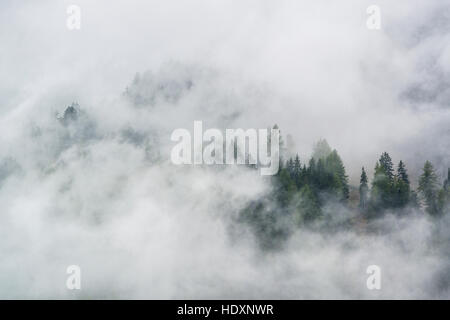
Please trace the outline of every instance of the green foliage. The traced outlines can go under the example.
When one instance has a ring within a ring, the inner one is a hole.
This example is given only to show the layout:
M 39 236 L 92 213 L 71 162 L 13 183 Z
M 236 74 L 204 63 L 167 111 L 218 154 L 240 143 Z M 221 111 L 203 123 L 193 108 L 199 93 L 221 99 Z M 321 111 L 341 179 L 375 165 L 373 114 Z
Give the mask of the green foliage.
M 332 175 L 333 178 L 329 187 L 330 191 L 337 196 L 338 199 L 345 202 L 349 197 L 348 175 L 346 175 L 345 168 L 341 159 L 336 150 L 333 150 L 331 154 L 326 158 L 325 163 L 325 169 L 328 175 Z
M 302 162 L 298 154 L 284 161 L 281 156 L 279 172 L 271 178 L 273 187 L 272 192 L 261 200 L 252 203 L 241 212 L 240 219 L 248 223 L 255 232 L 264 248 L 273 248 L 279 246 L 295 227 L 312 224 L 316 221 L 321 220 L 327 224 L 331 218 L 325 206 L 330 201 L 340 201 L 344 208 L 348 205 L 349 191 L 348 177 L 342 160 L 336 150 L 332 150 L 325 140 L 320 140 L 314 149 L 313 156 L 306 162 Z M 375 166 L 373 179 L 369 189 L 369 180 L 364 167 L 362 167 L 359 190 L 359 211 L 364 214 L 364 219 L 381 216 L 386 210 L 393 210 L 400 213 L 409 211 L 402 208 L 415 208 L 419 210 L 421 206 L 418 195 L 411 187 L 406 165 L 403 161 L 399 161 L 395 174 L 392 160 L 388 152 L 383 152 Z M 431 164 L 427 160 L 420 177 L 418 190 L 425 204 L 427 213 L 434 215 L 450 210 L 450 168 L 442 189 L 439 188 L 437 177 Z
M 401 159 L 398 165 L 396 175 L 393 174 L 394 170 L 391 159 L 388 153 L 384 152 L 376 164 L 374 172 L 374 177 L 372 183 L 372 188 L 370 194 L 370 208 L 373 214 L 377 216 L 387 209 L 395 209 L 409 207 L 418 207 L 418 204 L 416 194 L 411 191 L 410 183 L 406 167 L 403 161 Z
M 360 209 L 364 211 L 367 209 L 368 203 L 368 195 L 369 191 L 368 182 L 368 178 L 366 173 L 364 169 L 364 167 L 362 167 L 362 171 L 360 179 L 360 185 L 359 190 L 360 200 L 359 205 Z
M 412 208 L 418 209 L 420 208 L 420 204 L 418 195 L 416 191 L 412 190 L 410 191 L 409 206 Z
M 430 215 L 435 215 L 439 214 L 439 210 L 438 197 L 439 189 L 437 177 L 434 171 L 432 164 L 428 161 L 426 161 L 424 166 L 422 175 L 420 176 L 418 189 L 424 199 L 426 210 Z
M 285 168 L 280 170 L 277 176 L 276 187 L 276 194 L 275 192 L 279 205 L 284 208 L 288 206 L 293 197 L 297 191 L 295 180 L 291 176 L 288 170 Z
M 447 178 L 446 179 L 444 183 L 444 186 L 443 187 L 445 191 L 450 191 L 450 168 L 448 168 Z
M 438 208 L 440 213 L 445 213 L 450 212 L 450 169 L 449 167 L 446 180 L 444 181 L 443 188 L 439 191 L 438 198 Z
M 394 183 L 394 187 L 395 195 L 394 193 L 393 203 L 394 207 L 404 207 L 408 204 L 410 200 L 410 196 L 411 192 L 409 179 L 406 168 L 403 162 L 404 161 L 400 161 L 398 165 L 397 172 Z
M 394 173 L 393 164 L 391 158 L 387 152 L 384 152 L 381 156 L 379 160 L 380 166 L 382 170 L 382 171 L 390 181 L 392 181 L 394 176 L 393 171 Z
M 289 201 L 296 201 L 294 205 L 297 217 L 302 217 L 296 221 L 309 222 L 321 217 L 321 206 L 326 200 L 333 199 L 346 202 L 349 196 L 349 191 L 348 180 L 343 163 L 336 150 L 333 150 L 317 160 L 313 156 L 309 161 L 308 166 L 302 165 L 298 154 L 293 160 L 292 158 L 287 161 L 286 170 L 289 173 L 290 181 L 284 172 L 278 176 L 279 181 L 284 187 L 278 191 L 281 202 L 284 206 L 288 205 Z M 327 149 L 323 146 L 328 146 L 325 140 L 321 140 L 321 146 L 319 149 Z
M 409 185 L 409 180 L 406 168 L 402 160 L 401 159 L 398 165 L 397 174 L 397 178 L 402 181 Z
M 301 221 L 308 223 L 316 219 L 321 217 L 321 211 L 319 203 L 316 195 L 313 191 L 308 185 L 304 185 L 300 190 L 299 195 L 300 200 L 296 211 L 300 213 Z
M 375 167 L 374 174 L 370 196 L 370 206 L 372 212 L 381 212 L 386 209 L 391 207 L 392 203 L 393 185 L 393 180 L 390 179 L 386 171 L 385 166 L 378 161 Z

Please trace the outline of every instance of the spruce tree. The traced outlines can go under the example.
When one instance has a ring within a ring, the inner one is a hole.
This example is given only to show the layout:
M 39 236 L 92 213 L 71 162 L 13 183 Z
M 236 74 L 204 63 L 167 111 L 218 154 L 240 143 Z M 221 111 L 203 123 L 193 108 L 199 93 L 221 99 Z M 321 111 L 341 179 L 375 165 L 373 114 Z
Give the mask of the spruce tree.
M 327 173 L 325 168 L 324 161 L 322 158 L 318 158 L 320 159 L 317 162 L 316 170 L 315 174 L 317 183 L 317 188 L 318 186 L 319 190 L 324 190 L 328 188 L 329 187 L 329 183 L 327 180 Z
M 438 180 L 431 162 L 426 161 L 423 168 L 423 172 L 419 180 L 419 187 L 418 189 L 424 199 L 426 210 L 430 215 L 436 215 L 439 213 L 438 198 L 439 187 L 438 186 Z
M 300 211 L 303 221 L 307 223 L 321 217 L 321 211 L 319 203 L 316 195 L 308 185 L 304 185 L 299 192 L 300 196 L 300 202 L 298 206 L 298 210 Z
M 367 175 L 364 169 L 364 167 L 362 167 L 362 171 L 360 179 L 359 196 L 360 194 L 360 203 L 359 205 L 361 210 L 366 210 L 367 206 L 368 198 L 368 180 Z
M 377 161 L 375 167 L 374 172 L 374 176 L 372 182 L 372 187 L 370 193 L 370 205 L 371 209 L 375 214 L 389 207 L 388 202 L 389 204 L 390 188 L 390 182 L 387 176 L 383 167 L 381 166 L 379 161 Z
M 279 205 L 283 208 L 287 207 L 292 199 L 297 190 L 294 180 L 290 176 L 289 172 L 285 169 L 281 169 L 276 177 L 276 184 L 275 195 Z
M 404 161 L 400 161 L 398 165 L 397 172 L 395 179 L 395 189 L 396 193 L 394 199 L 394 206 L 399 207 L 403 207 L 407 205 L 409 201 L 410 197 L 410 184 L 406 168 L 403 162 Z
M 408 177 L 406 168 L 402 160 L 401 159 L 398 165 L 397 174 L 397 175 L 399 179 L 409 185 L 409 179 Z
M 444 181 L 443 188 L 440 190 L 438 198 L 438 202 L 439 210 L 441 213 L 445 213 L 450 212 L 450 169 L 449 167 L 446 180 Z
M 392 159 L 391 158 L 387 152 L 384 152 L 381 156 L 379 161 L 380 165 L 383 169 L 385 174 L 390 181 L 392 181 L 394 177 L 394 172 Z
M 325 164 L 328 172 L 331 173 L 331 178 L 332 180 L 330 189 L 340 198 L 340 200 L 346 201 L 349 197 L 349 192 L 348 177 L 346 174 L 345 168 L 341 159 L 336 150 L 333 150 L 331 154 L 326 158 Z
M 299 157 L 299 156 L 297 153 L 295 159 L 293 162 L 293 168 L 295 175 L 299 176 L 301 171 L 301 163 Z
M 371 208 L 375 211 L 381 211 L 385 209 L 391 208 L 395 206 L 395 202 L 396 194 L 392 160 L 387 152 L 384 152 L 381 156 L 375 167 L 374 176 L 372 184 L 371 195 Z
M 302 175 L 301 174 L 301 163 L 298 155 L 297 153 L 295 159 L 293 162 L 293 174 L 294 180 L 298 188 L 299 187 L 301 186 Z
M 444 183 L 444 190 L 448 191 L 449 189 L 450 191 L 450 168 L 448 168 L 448 171 L 447 178 Z
M 315 172 L 316 168 L 316 162 L 314 158 L 311 158 L 309 162 L 308 172 L 309 171 L 311 173 Z
M 291 178 L 295 177 L 294 176 L 294 163 L 292 158 L 290 158 L 286 163 L 286 168 L 290 174 Z
M 416 191 L 412 190 L 411 189 L 409 200 L 409 205 L 412 209 L 413 208 L 419 209 L 420 207 L 420 203 Z

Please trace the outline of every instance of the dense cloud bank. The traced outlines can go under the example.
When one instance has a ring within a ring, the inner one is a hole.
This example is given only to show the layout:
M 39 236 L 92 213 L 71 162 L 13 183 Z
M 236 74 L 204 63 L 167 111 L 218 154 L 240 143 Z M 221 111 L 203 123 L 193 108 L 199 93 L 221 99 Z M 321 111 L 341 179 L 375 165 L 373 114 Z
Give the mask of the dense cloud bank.
M 388 150 L 396 161 L 405 160 L 414 185 L 424 160 L 431 159 L 442 179 L 449 165 L 449 53 L 448 4 L 444 1 L 381 1 L 383 29 L 369 32 L 365 26 L 367 5 L 354 0 L 332 5 L 323 1 L 308 5 L 295 1 L 238 2 L 146 3 L 80 1 L 83 20 L 80 32 L 65 29 L 66 4 L 46 1 L 38 9 L 34 3 L 7 1 L 0 5 L 0 66 L 3 71 L 0 88 L 0 298 L 450 298 L 450 214 L 435 220 L 420 210 L 411 210 L 405 216 L 392 212 L 366 225 L 341 226 L 358 219 L 356 211 L 330 201 L 324 209 L 329 224 L 295 229 L 277 250 L 263 250 L 253 229 L 239 220 L 239 213 L 252 202 L 268 198 L 272 189 L 271 182 L 245 166 L 213 167 L 175 166 L 169 161 L 171 132 L 178 127 L 192 130 L 193 120 L 203 120 L 207 128 L 265 128 L 277 122 L 283 135 L 290 133 L 303 162 L 308 160 L 313 142 L 325 136 L 341 155 L 353 185 L 357 184 L 362 164 L 372 170 L 379 153 Z M 66 289 L 67 265 L 80 265 L 82 272 L 82 291 L 70 291 Z M 366 266 L 379 265 L 382 271 L 382 289 L 371 291 L 366 288 Z

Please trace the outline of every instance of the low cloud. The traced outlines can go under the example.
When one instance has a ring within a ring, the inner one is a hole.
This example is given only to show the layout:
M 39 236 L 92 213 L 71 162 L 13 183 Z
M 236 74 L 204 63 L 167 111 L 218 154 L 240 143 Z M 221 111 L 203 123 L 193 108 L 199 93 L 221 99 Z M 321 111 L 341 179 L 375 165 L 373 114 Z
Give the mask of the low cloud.
M 309 158 L 314 141 L 324 137 L 339 151 L 354 186 L 358 183 L 361 165 L 370 170 L 381 152 L 390 151 L 395 161 L 405 160 L 414 185 L 424 160 L 432 160 L 443 177 L 449 157 L 448 59 L 448 5 L 443 1 L 417 1 L 392 4 L 382 0 L 382 30 L 373 32 L 365 28 L 366 4 L 348 0 L 340 4 L 259 1 L 239 2 L 148 3 L 80 1 L 82 20 L 81 31 L 67 31 L 65 24 L 67 3 L 45 2 L 38 8 L 31 2 L 4 1 L 0 15 L 11 17 L 0 21 L 0 66 L 6 76 L 0 82 L 0 285 L 0 298 L 248 298 L 450 298 L 448 275 L 450 269 L 448 215 L 437 223 L 418 210 L 400 217 L 393 212 L 369 225 L 341 226 L 357 218 L 354 211 L 332 202 L 323 210 L 332 218 L 329 226 L 293 229 L 278 250 L 263 250 L 253 229 L 238 219 L 240 211 L 253 202 L 270 196 L 271 182 L 245 166 L 193 167 L 170 164 L 170 133 L 177 128 L 190 128 L 195 120 L 202 120 L 208 128 L 266 128 L 278 123 L 284 136 L 290 133 L 303 163 Z M 82 272 L 82 291 L 68 291 L 65 285 L 67 265 L 80 265 Z M 366 268 L 374 263 L 382 269 L 382 290 L 368 290 Z M 64 113 L 75 101 L 76 117 Z

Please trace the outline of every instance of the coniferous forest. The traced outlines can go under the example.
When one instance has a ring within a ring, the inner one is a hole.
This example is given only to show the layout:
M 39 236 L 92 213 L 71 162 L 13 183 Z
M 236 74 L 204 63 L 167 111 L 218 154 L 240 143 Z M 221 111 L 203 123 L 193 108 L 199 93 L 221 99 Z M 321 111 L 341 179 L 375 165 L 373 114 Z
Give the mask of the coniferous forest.
M 358 0 L 279 1 L 275 0 L 117 1 L 27 1 L 1 0 L 0 5 L 0 285 L 0 299 L 228 299 L 232 300 L 289 299 L 450 299 L 450 0 L 405 0 L 370 3 Z
M 336 150 L 331 148 L 325 139 L 319 140 L 315 146 L 311 159 L 300 159 L 299 153 L 286 158 L 282 137 L 280 143 L 282 152 L 279 172 L 272 178 L 273 193 L 267 198 L 253 203 L 240 212 L 240 220 L 249 224 L 259 238 L 263 248 L 278 248 L 294 228 L 302 227 L 330 226 L 328 223 L 331 217 L 324 214 L 323 208 L 331 204 L 337 205 L 353 212 L 351 217 L 339 223 L 348 228 L 366 226 L 372 220 L 383 217 L 387 213 L 402 216 L 412 212 L 420 211 L 434 218 L 438 218 L 450 212 L 450 167 L 442 185 L 430 161 L 425 162 L 417 182 L 417 189 L 412 188 L 406 165 L 402 160 L 395 166 L 388 152 L 383 152 L 375 163 L 373 176 L 370 180 L 364 167 L 361 168 L 360 184 L 358 188 L 350 186 L 343 161 Z M 351 189 L 355 195 L 350 197 Z M 364 231 L 370 231 L 365 227 Z

